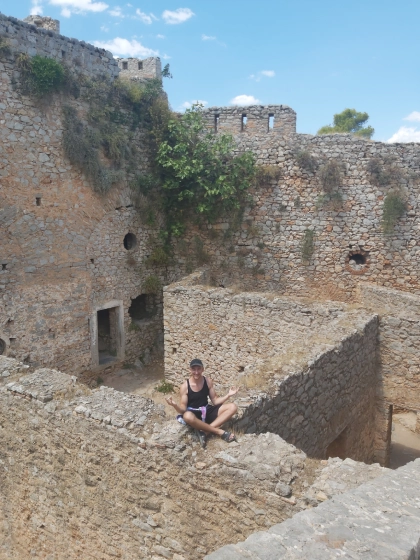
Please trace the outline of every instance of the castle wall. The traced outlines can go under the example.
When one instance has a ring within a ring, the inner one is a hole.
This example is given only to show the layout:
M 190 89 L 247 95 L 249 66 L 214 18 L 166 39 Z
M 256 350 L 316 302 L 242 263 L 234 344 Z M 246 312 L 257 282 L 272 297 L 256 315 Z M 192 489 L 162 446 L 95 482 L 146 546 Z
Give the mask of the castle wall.
M 0 254 L 1 262 L 0 279 L 1 301 L 0 350 L 33 365 L 46 365 L 58 367 L 70 373 L 80 373 L 93 366 L 91 332 L 93 312 L 113 300 L 122 301 L 124 331 L 117 334 L 126 340 L 117 361 L 131 362 L 150 353 L 159 346 L 162 332 L 162 303 L 160 297 L 156 298 L 155 314 L 147 320 L 134 324 L 128 312 L 132 299 L 142 294 L 145 280 L 151 275 L 157 275 L 163 282 L 163 273 L 146 267 L 144 262 L 151 250 L 148 241 L 153 232 L 144 225 L 133 205 L 129 181 L 135 176 L 128 174 L 128 183 L 120 182 L 105 197 L 96 193 L 81 172 L 68 163 L 62 148 L 63 121 L 62 106 L 70 103 L 84 120 L 88 107 L 82 99 L 57 93 L 44 100 L 34 100 L 20 94 L 13 85 L 18 76 L 12 54 L 1 58 L 0 109 L 0 164 L 1 200 L 0 221 L 1 231 Z M 100 74 L 107 74 L 111 79 L 118 74 L 118 67 L 111 54 L 82 43 L 1 15 L 0 28 L 14 52 L 47 55 L 74 66 L 92 78 Z M 144 132 L 138 127 L 132 137 L 137 150 L 138 171 L 148 169 L 149 154 Z M 127 233 L 135 234 L 138 243 L 131 249 L 125 249 L 124 238 Z
M 17 53 L 23 53 L 33 56 L 38 55 L 55 59 L 64 63 L 71 67 L 94 76 L 106 75 L 112 78 L 118 76 L 119 70 L 111 52 L 104 50 L 82 41 L 60 35 L 51 29 L 45 29 L 17 19 L 0 14 L 0 35 L 7 38 L 10 47 Z
M 371 284 L 360 284 L 360 297 L 367 309 L 375 309 L 380 319 L 380 358 L 384 399 L 394 405 L 410 408 L 416 411 L 420 411 L 420 298 L 414 295 L 388 289 Z
M 226 277 L 239 266 L 235 279 L 240 282 L 258 268 L 254 286 L 260 289 L 272 289 L 282 293 L 349 301 L 354 300 L 357 283 L 371 282 L 390 288 L 415 293 L 420 293 L 420 217 L 419 206 L 420 148 L 418 144 L 392 145 L 369 141 L 348 135 L 310 136 L 298 134 L 278 140 L 266 133 L 264 138 L 253 136 L 243 140 L 237 136 L 238 150 L 251 149 L 256 155 L 259 163 L 270 165 L 282 175 L 279 179 L 269 179 L 253 192 L 254 207 L 246 209 L 241 229 L 224 242 L 222 234 L 218 239 L 207 240 L 206 248 L 213 259 L 213 267 L 223 264 Z M 400 189 L 407 202 L 407 212 L 397 221 L 392 234 L 383 234 L 382 221 L 384 200 L 389 188 L 375 186 L 366 168 L 372 158 L 378 158 L 384 165 L 390 159 L 403 176 Z M 299 167 L 296 157 L 302 151 L 310 153 L 321 167 L 331 159 L 343 164 L 342 182 L 334 190 L 341 193 L 342 201 L 336 210 L 331 204 L 324 206 L 318 202 L 324 193 L 317 172 L 307 172 Z M 306 230 L 313 230 L 313 252 L 305 262 L 301 254 Z M 222 221 L 213 227 L 223 233 L 229 226 L 228 221 Z M 358 253 L 366 261 L 364 266 L 354 264 L 353 255 Z
M 217 133 L 227 133 L 233 135 L 241 148 L 250 143 L 254 146 L 265 143 L 269 143 L 277 141 L 281 138 L 296 132 L 296 114 L 294 110 L 285 105 L 277 105 L 259 106 L 258 105 L 245 107 L 212 107 L 202 111 L 203 116 L 207 123 L 209 130 L 213 130 Z
M 420 509 L 419 502 L 420 460 L 417 460 L 395 471 L 390 471 L 383 475 L 320 505 L 307 512 L 302 512 L 281 524 L 272 527 L 267 531 L 261 531 L 249 537 L 246 541 L 224 547 L 205 557 L 205 560 L 240 560 L 247 558 L 299 560 L 303 558 L 316 558 L 329 559 L 341 556 L 361 560 L 367 556 L 373 560 L 381 560 L 387 557 L 391 559 L 414 560 L 419 554 L 420 533 L 419 528 Z
M 1 447 L 0 452 L 0 558 L 6 560 L 27 558 L 44 559 L 48 557 L 105 560 L 118 557 L 130 560 L 155 557 L 185 560 L 200 557 L 231 541 L 233 533 L 240 540 L 254 532 L 286 519 L 305 505 L 290 505 L 273 491 L 278 483 L 288 484 L 305 476 L 305 455 L 273 434 L 242 436 L 240 446 L 227 450 L 225 441 L 215 440 L 211 453 L 201 450 L 185 429 L 172 418 L 166 421 L 161 406 L 139 396 L 123 394 L 105 387 L 93 392 L 57 370 L 41 369 L 24 377 L 0 356 L 0 379 L 6 367 L 10 375 L 0 392 Z M 255 456 L 264 458 L 262 463 L 255 463 Z M 262 467 L 265 474 L 264 479 L 259 476 Z
M 121 78 L 137 80 L 158 79 L 162 79 L 162 71 L 160 57 L 150 57 L 145 59 L 133 58 L 116 58 L 120 72 L 120 76 Z
M 227 392 L 229 386 L 239 384 L 241 388 L 239 401 L 240 411 L 239 420 L 235 421 L 235 428 L 248 433 L 273 432 L 302 449 L 311 456 L 325 458 L 330 453 L 367 462 L 373 462 L 376 448 L 375 435 L 380 429 L 383 441 L 387 440 L 387 424 L 375 422 L 379 380 L 378 369 L 378 319 L 358 309 L 352 311 L 331 302 L 323 304 L 309 304 L 284 298 L 277 298 L 269 294 L 235 293 L 230 290 L 205 287 L 199 284 L 200 274 L 193 274 L 187 279 L 164 289 L 165 361 L 165 377 L 178 385 L 189 375 L 188 362 L 195 357 L 202 359 L 205 365 L 205 373 L 215 381 L 219 395 Z M 335 440 L 337 448 L 328 448 Z

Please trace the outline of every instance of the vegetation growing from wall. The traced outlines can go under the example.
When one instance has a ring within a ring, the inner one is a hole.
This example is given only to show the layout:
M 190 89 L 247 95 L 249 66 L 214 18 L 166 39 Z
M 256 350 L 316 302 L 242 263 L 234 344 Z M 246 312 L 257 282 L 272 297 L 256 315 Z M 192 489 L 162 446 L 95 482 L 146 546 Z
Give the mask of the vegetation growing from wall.
M 339 113 L 334 115 L 333 120 L 333 125 L 329 125 L 322 127 L 318 130 L 318 134 L 349 133 L 366 138 L 371 138 L 374 133 L 374 129 L 370 126 L 364 126 L 370 117 L 367 112 L 358 112 L 354 109 L 346 109 Z
M 4 37 L 0 36 L 0 56 L 6 56 L 10 54 L 11 52 L 10 44 L 8 40 Z
M 302 262 L 307 263 L 311 258 L 314 251 L 314 239 L 315 235 L 314 231 L 310 229 L 305 229 L 302 240 L 301 249 Z
M 389 191 L 384 200 L 382 222 L 383 230 L 385 234 L 389 234 L 393 233 L 395 225 L 398 221 L 405 213 L 407 208 L 406 203 L 401 193 L 397 191 Z
M 307 151 L 303 150 L 304 151 L 299 151 L 296 155 L 296 160 L 300 168 L 308 172 L 313 173 L 317 170 L 318 164 L 316 158 Z
M 337 190 L 341 187 L 343 175 L 343 166 L 342 162 L 332 159 L 320 168 L 318 175 L 321 185 L 323 189 L 326 193 L 331 193 Z
M 234 223 L 242 213 L 244 206 L 249 200 L 249 188 L 255 183 L 256 169 L 254 156 L 249 151 L 238 156 L 234 154 L 235 145 L 231 136 L 209 132 L 202 117 L 200 106 L 194 106 L 179 117 L 158 111 L 155 105 L 151 135 L 156 148 L 156 154 L 153 175 L 139 176 L 134 186 L 146 197 L 155 201 L 155 207 L 165 215 L 165 234 L 168 239 L 182 235 L 189 224 L 212 223 L 222 216 Z
M 16 62 L 20 75 L 20 86 L 23 94 L 27 95 L 31 95 L 39 98 L 62 88 L 66 81 L 66 72 L 64 66 L 53 59 L 36 55 L 32 57 L 23 53 L 17 56 Z
M 388 158 L 383 161 L 379 158 L 371 158 L 367 164 L 367 170 L 370 176 L 370 179 L 373 184 L 379 187 L 398 186 L 403 178 L 403 173 L 401 169 L 395 165 L 394 161 Z

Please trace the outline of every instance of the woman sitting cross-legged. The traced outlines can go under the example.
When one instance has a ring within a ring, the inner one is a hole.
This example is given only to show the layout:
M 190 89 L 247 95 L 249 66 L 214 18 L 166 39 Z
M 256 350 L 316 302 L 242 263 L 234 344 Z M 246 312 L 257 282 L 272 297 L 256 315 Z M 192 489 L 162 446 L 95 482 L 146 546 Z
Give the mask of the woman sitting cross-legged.
M 233 417 L 237 410 L 236 404 L 226 402 L 229 398 L 233 396 L 238 392 L 238 388 L 232 387 L 224 397 L 217 397 L 212 380 L 203 376 L 204 368 L 202 361 L 198 359 L 193 359 L 190 364 L 190 377 L 181 385 L 180 390 L 181 402 L 179 406 L 171 397 L 166 398 L 167 403 L 173 407 L 183 418 L 186 423 L 200 432 L 211 433 L 219 436 L 229 443 L 235 440 L 235 435 L 220 428 L 223 424 Z M 212 404 L 207 403 L 209 396 Z M 203 434 L 201 434 L 200 441 L 202 441 Z

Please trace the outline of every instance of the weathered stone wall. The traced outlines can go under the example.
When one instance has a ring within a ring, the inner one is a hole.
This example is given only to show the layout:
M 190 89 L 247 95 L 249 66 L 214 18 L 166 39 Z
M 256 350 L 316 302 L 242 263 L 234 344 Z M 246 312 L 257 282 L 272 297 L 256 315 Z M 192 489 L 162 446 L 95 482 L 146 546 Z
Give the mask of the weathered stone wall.
M 365 140 L 349 135 L 312 136 L 295 134 L 278 138 L 267 133 L 264 135 L 235 136 L 239 151 L 250 149 L 256 154 L 258 163 L 272 165 L 283 176 L 279 179 L 268 180 L 253 193 L 255 206 L 246 210 L 241 230 L 233 233 L 227 242 L 222 235 L 207 241 L 206 248 L 213 259 L 214 266 L 223 265 L 226 275 L 236 269 L 237 282 L 254 271 L 258 272 L 254 283 L 262 289 L 272 289 L 282 293 L 351 301 L 358 283 L 366 281 L 408 292 L 419 293 L 420 262 L 419 209 L 420 146 L 416 144 L 386 144 Z M 366 169 L 373 158 L 380 160 L 383 166 L 391 165 L 401 173 L 400 190 L 407 203 L 407 211 L 398 221 L 392 234 L 384 235 L 382 225 L 384 199 L 390 187 L 378 187 Z M 333 204 L 319 205 L 324 192 L 319 177 L 320 168 L 331 160 L 335 160 L 344 166 L 341 181 L 333 190 L 341 194 L 341 201 L 335 210 Z M 312 155 L 318 165 L 318 171 L 309 172 L 299 166 L 296 155 L 303 151 Z M 313 252 L 306 263 L 302 257 L 302 246 L 306 229 L 314 231 Z M 223 234 L 229 226 L 227 221 L 222 221 L 213 227 Z M 366 264 L 358 265 L 351 257 L 359 253 Z
M 162 79 L 162 73 L 161 62 L 159 57 L 150 57 L 145 59 L 133 58 L 116 58 L 120 72 L 120 77 L 130 79 L 137 80 L 156 79 L 154 78 Z
M 163 271 L 144 266 L 151 249 L 150 239 L 156 233 L 144 225 L 135 208 L 129 183 L 135 175 L 129 174 L 105 196 L 97 194 L 83 175 L 66 160 L 62 146 L 63 122 L 62 106 L 69 103 L 76 109 L 81 119 L 85 119 L 88 107 L 82 96 L 77 99 L 64 93 L 55 94 L 46 100 L 35 100 L 20 94 L 15 87 L 20 75 L 16 72 L 15 55 L 20 52 L 48 56 L 71 65 L 92 78 L 102 73 L 113 79 L 119 72 L 117 64 L 109 53 L 10 18 L 0 17 L 0 32 L 9 42 L 12 52 L 4 55 L 0 61 L 1 80 L 0 85 L 0 167 L 1 195 L 0 225 L 1 229 L 0 253 L 1 263 L 0 278 L 1 302 L 0 351 L 32 364 L 58 367 L 70 373 L 80 373 L 93 366 L 91 334 L 93 314 L 111 301 L 121 302 L 123 317 L 121 339 L 125 342 L 114 362 L 133 361 L 161 346 L 162 330 L 162 298 L 157 295 L 155 314 L 146 321 L 133 324 L 128 312 L 132 299 L 142 294 L 145 280 L 152 274 L 164 281 Z M 126 132 L 133 135 L 133 142 L 137 149 L 137 171 L 148 170 L 149 153 L 144 130 L 138 128 L 133 132 L 126 125 Z M 133 234 L 138 242 L 131 249 L 124 248 L 124 238 L 127 233 Z
M 31 56 L 38 55 L 55 59 L 83 72 L 88 73 L 93 76 L 99 76 L 104 74 L 112 78 L 118 76 L 119 72 L 118 65 L 111 52 L 104 50 L 82 41 L 60 35 L 52 29 L 45 29 L 17 19 L 0 14 L 0 35 L 7 39 L 11 48 L 17 53 L 24 53 Z
M 213 107 L 203 110 L 203 115 L 207 122 L 209 129 L 216 132 L 233 134 L 240 147 L 252 150 L 260 144 L 268 144 L 274 141 L 279 141 L 279 138 L 284 137 L 296 132 L 296 114 L 294 110 L 285 105 L 256 106 L 244 107 Z
M 414 295 L 369 284 L 360 284 L 360 298 L 367 309 L 375 309 L 380 318 L 380 357 L 384 399 L 394 405 L 420 410 L 420 298 Z
M 331 456 L 349 457 L 355 460 L 370 463 L 376 460 L 375 435 L 380 426 L 376 420 L 376 405 L 378 381 L 377 362 L 377 345 L 378 327 L 376 317 L 365 323 L 364 329 L 355 332 L 343 339 L 339 345 L 317 357 L 302 371 L 291 374 L 276 382 L 277 387 L 274 394 L 260 395 L 255 398 L 253 403 L 243 410 L 242 417 L 235 425 L 246 432 L 259 433 L 269 430 L 303 450 L 311 457 L 325 458 Z
M 60 21 L 49 17 L 44 17 L 40 15 L 31 15 L 26 17 L 23 21 L 29 24 L 34 25 L 39 28 L 49 30 L 59 34 L 60 32 Z
M 161 406 L 138 396 L 123 394 L 105 387 L 92 392 L 73 378 L 58 371 L 43 369 L 22 377 L 22 366 L 13 367 L 9 360 L 0 357 L 0 385 L 4 370 L 10 373 L 0 391 L 0 559 L 90 558 L 106 560 L 117 557 L 132 560 L 140 558 L 167 558 L 179 560 L 201 557 L 235 538 L 241 541 L 254 531 L 266 528 L 289 517 L 305 506 L 303 482 L 306 476 L 305 455 L 273 434 L 241 436 L 239 443 L 228 446 L 218 438 L 209 442 L 208 452 L 192 441 L 188 431 L 172 418 L 166 422 Z M 285 500 L 275 489 L 289 484 L 298 499 Z
M 420 484 L 420 460 L 416 460 L 397 470 L 389 472 L 309 511 L 300 513 L 281 524 L 274 526 L 267 531 L 256 533 L 243 542 L 233 545 L 226 546 L 207 556 L 205 560 L 240 560 L 247 559 L 260 560 L 279 559 L 298 560 L 305 558 L 335 559 L 339 556 L 361 560 L 368 557 L 373 560 L 381 560 L 386 557 L 392 560 L 414 560 L 420 556 Z
M 202 275 L 197 274 L 164 289 L 165 377 L 179 386 L 188 373 L 188 362 L 195 357 L 201 358 L 205 364 L 206 372 L 222 390 L 235 383 L 243 386 L 239 403 L 241 410 L 240 419 L 235 424 L 236 428 L 249 433 L 269 431 L 280 435 L 312 456 L 322 458 L 334 451 L 326 449 L 335 440 L 340 437 L 341 456 L 372 463 L 375 451 L 375 432 L 378 428 L 375 417 L 376 401 L 379 382 L 378 369 L 378 319 L 360 310 L 347 310 L 345 305 L 332 304 L 310 304 L 272 296 L 268 294 L 236 293 L 226 289 L 208 288 L 198 284 Z

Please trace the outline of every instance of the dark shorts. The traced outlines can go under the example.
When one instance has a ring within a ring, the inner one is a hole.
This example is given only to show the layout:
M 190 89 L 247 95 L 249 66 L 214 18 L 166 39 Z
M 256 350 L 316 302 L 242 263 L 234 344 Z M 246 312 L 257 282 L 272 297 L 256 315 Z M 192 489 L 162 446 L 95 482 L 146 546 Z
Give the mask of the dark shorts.
M 218 415 L 219 410 L 222 405 L 220 404 L 218 405 L 207 405 L 206 410 L 206 414 L 205 423 L 210 424 L 214 421 L 215 421 Z M 199 420 L 203 420 L 202 419 L 201 411 L 197 410 L 198 411 L 191 411 Z

